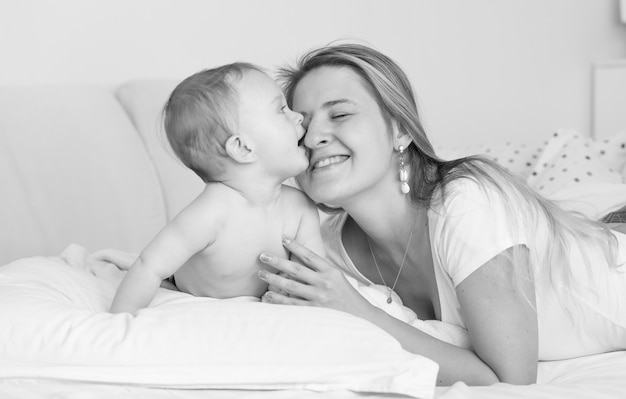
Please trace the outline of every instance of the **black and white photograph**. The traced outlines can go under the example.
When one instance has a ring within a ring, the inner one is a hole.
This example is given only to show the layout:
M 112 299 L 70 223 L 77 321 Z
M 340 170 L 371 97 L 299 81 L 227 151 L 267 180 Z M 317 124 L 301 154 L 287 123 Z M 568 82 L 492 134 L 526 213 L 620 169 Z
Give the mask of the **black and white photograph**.
M 626 399 L 626 0 L 78 0 L 0 0 L 0 399 Z

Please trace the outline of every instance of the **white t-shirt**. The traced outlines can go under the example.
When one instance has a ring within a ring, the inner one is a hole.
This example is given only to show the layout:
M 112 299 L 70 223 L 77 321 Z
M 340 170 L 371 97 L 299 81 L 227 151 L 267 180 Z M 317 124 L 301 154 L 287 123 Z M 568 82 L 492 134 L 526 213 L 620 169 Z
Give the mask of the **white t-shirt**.
M 461 282 L 489 260 L 512 246 L 521 245 L 542 249 L 551 242 L 548 236 L 547 221 L 532 226 L 532 236 L 528 238 L 522 222 L 516 232 L 512 229 L 504 200 L 495 189 L 482 188 L 473 180 L 463 178 L 454 181 L 447 186 L 445 200 L 429 209 L 428 215 L 432 254 L 441 308 L 441 321 L 465 327 L 455 289 Z M 555 360 L 617 350 L 626 349 L 626 265 L 626 235 L 615 232 L 619 246 L 618 263 L 621 267 L 609 267 L 599 250 L 589 252 L 591 257 L 594 271 L 592 280 L 586 273 L 586 267 L 579 250 L 579 243 L 573 243 L 569 264 L 575 275 L 584 286 L 593 283 L 582 295 L 575 294 L 575 303 L 569 312 L 564 309 L 552 289 L 541 289 L 546 286 L 536 281 L 536 300 L 538 315 L 539 345 L 539 360 Z M 346 252 L 341 239 L 341 232 L 348 215 L 343 212 L 328 217 L 324 222 L 322 230 L 328 259 L 349 272 L 363 282 L 372 283 L 360 273 Z M 535 273 L 536 278 L 548 278 L 547 273 Z

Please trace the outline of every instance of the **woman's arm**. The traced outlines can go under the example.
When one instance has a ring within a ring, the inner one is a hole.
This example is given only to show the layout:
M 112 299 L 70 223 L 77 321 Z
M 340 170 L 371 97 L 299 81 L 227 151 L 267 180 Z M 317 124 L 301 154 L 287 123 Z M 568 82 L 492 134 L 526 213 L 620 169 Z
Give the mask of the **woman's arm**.
M 538 362 L 538 326 L 535 302 L 535 291 L 530 274 L 525 246 L 508 249 L 477 269 L 457 286 L 456 291 L 464 321 L 469 333 L 472 346 L 477 355 L 490 366 L 500 381 L 515 384 L 530 384 L 536 382 Z M 513 258 L 514 249 L 518 254 Z
M 285 240 L 285 247 L 300 258 L 304 264 L 296 263 L 276 256 L 262 257 L 264 262 L 289 275 L 289 279 L 264 271 L 260 272 L 260 277 L 273 286 L 292 294 L 288 296 L 269 291 L 262 299 L 267 302 L 307 306 L 318 306 L 341 310 L 366 319 L 382 328 L 396 338 L 407 351 L 425 356 L 440 364 L 439 385 L 450 385 L 458 381 L 463 381 L 471 385 L 485 385 L 494 383 L 499 381 L 497 374 L 475 352 L 443 342 L 391 316 L 372 305 L 349 284 L 340 270 L 295 241 Z M 467 283 L 466 292 L 473 291 L 482 284 L 475 284 L 476 288 Z

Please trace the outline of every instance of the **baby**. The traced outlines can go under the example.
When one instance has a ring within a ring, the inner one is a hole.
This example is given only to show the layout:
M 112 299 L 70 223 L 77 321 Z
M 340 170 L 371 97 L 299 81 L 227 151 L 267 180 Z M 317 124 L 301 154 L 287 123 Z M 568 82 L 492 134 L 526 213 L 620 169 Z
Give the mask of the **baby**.
M 304 171 L 308 165 L 307 153 L 298 141 L 303 137 L 302 115 L 289 109 L 280 87 L 260 67 L 245 63 L 235 63 L 193 74 L 175 88 L 164 108 L 164 121 L 167 138 L 176 155 L 206 183 L 204 190 L 168 224 L 156 236 L 141 253 L 120 284 L 111 307 L 112 313 L 129 312 L 135 314 L 139 309 L 149 306 L 163 280 L 173 276 L 178 289 L 193 295 L 220 298 L 243 296 L 261 297 L 268 286 L 258 278 L 258 270 L 268 267 L 258 260 L 262 251 L 288 255 L 281 243 L 283 236 L 292 237 L 324 257 L 324 250 L 319 228 L 319 217 L 316 207 L 306 195 L 297 189 L 283 184 L 285 180 Z

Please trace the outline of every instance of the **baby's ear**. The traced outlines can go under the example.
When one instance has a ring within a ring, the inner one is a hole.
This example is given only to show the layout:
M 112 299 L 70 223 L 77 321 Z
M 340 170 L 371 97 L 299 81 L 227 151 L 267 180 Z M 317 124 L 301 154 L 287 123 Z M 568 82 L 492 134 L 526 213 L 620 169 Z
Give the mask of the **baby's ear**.
M 232 135 L 226 142 L 225 147 L 227 154 L 234 160 L 239 163 L 251 163 L 256 161 L 257 157 L 251 145 L 247 141 L 244 136 L 238 135 Z

